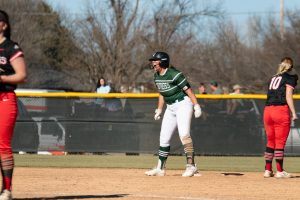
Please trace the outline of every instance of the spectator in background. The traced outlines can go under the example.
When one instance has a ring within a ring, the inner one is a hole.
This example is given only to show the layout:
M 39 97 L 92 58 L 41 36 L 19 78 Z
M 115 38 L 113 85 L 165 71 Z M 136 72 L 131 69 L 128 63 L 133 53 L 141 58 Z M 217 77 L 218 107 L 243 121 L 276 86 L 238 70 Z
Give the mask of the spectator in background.
M 102 77 L 98 80 L 96 88 L 96 93 L 100 93 L 105 94 L 110 92 L 111 91 L 111 87 L 110 86 L 106 84 L 106 80 Z M 98 98 L 96 101 L 97 104 L 101 105 L 101 107 L 105 107 L 105 100 L 102 98 Z
M 241 91 L 241 90 L 243 87 L 238 84 L 237 84 L 233 86 L 233 93 L 230 94 L 242 94 Z
M 108 98 L 106 99 L 105 100 L 105 107 L 108 111 L 112 111 L 113 112 L 122 110 L 122 104 L 119 98 Z M 110 91 L 111 93 L 115 93 L 119 92 L 117 91 L 112 83 L 110 83 L 111 86 L 109 87 L 111 88 Z
M 129 89 L 127 85 L 126 84 L 122 84 L 120 87 L 120 92 L 123 93 L 127 93 Z
M 145 92 L 145 87 L 142 83 L 140 86 L 140 92 L 143 93 Z
M 0 77 L 0 158 L 1 162 L 0 162 L 2 178 L 2 190 L 0 196 L 0 200 L 11 200 L 12 198 L 11 189 L 12 191 L 12 181 L 14 165 L 14 159 L 11 144 L 15 125 L 18 112 L 17 101 L 16 95 L 14 91 L 19 83 L 21 83 L 25 81 L 27 73 L 26 72 L 26 66 L 22 51 L 18 44 L 10 40 L 10 36 L 11 32 L 8 14 L 4 11 L 0 9 L 0 44 L 1 54 Z
M 227 107 L 227 114 L 230 114 L 231 115 L 235 113 L 240 107 L 244 106 L 243 100 L 241 99 L 229 99 Z M 233 93 L 230 93 L 230 95 L 237 95 L 242 94 L 241 91 L 242 87 L 238 84 L 237 84 L 233 86 Z
M 210 110 L 210 112 L 215 113 L 222 112 L 226 112 L 226 104 L 224 100 L 214 99 L 207 101 L 207 111 Z M 223 94 L 223 90 L 220 87 L 217 81 L 211 81 L 210 84 L 210 90 L 211 94 Z
M 132 84 L 132 85 L 131 89 L 132 93 L 141 93 L 140 86 L 139 88 L 135 82 Z
M 207 94 L 207 90 L 205 84 L 204 83 L 200 83 L 199 88 L 198 86 L 198 90 L 199 94 Z
M 223 94 L 229 94 L 230 93 L 230 89 L 226 86 L 223 86 L 221 90 L 223 91 Z
M 214 94 L 223 94 L 223 90 L 220 88 L 218 82 L 214 81 L 211 81 L 210 85 L 211 93 Z
M 199 103 L 202 109 L 202 119 L 205 120 L 207 119 L 207 114 L 205 104 L 206 100 L 201 98 L 199 99 Z M 199 94 L 208 94 L 207 91 L 207 89 L 205 83 L 201 82 L 199 85 L 198 90 Z
M 107 85 L 106 81 L 102 76 L 98 81 L 97 83 L 96 90 L 97 93 L 109 93 L 111 91 L 111 87 L 108 85 Z

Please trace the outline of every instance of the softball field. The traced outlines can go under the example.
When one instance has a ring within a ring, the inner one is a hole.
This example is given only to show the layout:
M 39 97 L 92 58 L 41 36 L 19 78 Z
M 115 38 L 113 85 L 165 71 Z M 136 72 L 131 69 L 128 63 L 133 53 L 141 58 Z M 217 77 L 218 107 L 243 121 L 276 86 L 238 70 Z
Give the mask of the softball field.
M 48 156 L 26 155 L 16 155 L 16 168 L 14 174 L 13 191 L 14 199 L 34 199 L 38 200 L 67 199 L 90 199 L 151 200 L 178 200 L 182 199 L 191 200 L 258 200 L 263 199 L 281 200 L 285 199 L 295 200 L 300 198 L 300 189 L 299 185 L 300 179 L 300 159 L 295 157 L 286 158 L 286 168 L 295 175 L 295 178 L 287 179 L 263 178 L 263 171 L 259 168 L 263 167 L 263 158 L 257 157 L 197 157 L 198 168 L 200 169 L 201 176 L 197 176 L 188 178 L 181 177 L 184 167 L 184 156 L 171 156 L 168 161 L 171 169 L 167 170 L 167 175 L 164 177 L 149 177 L 144 175 L 146 168 L 150 168 L 156 164 L 156 156 L 125 156 L 120 155 L 116 156 L 106 155 L 93 156 L 89 155 L 67 156 Z M 47 162 L 49 166 L 45 166 Z

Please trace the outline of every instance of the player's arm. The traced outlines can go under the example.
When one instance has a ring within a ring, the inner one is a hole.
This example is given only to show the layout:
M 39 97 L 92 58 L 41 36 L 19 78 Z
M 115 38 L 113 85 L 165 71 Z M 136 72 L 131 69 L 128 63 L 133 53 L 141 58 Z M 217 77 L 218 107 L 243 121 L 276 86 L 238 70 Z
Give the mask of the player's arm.
M 156 110 L 155 111 L 154 119 L 157 120 L 159 120 L 161 117 L 162 111 L 164 104 L 164 99 L 162 95 L 160 94 L 159 93 L 158 101 L 158 105 Z
M 290 110 L 292 114 L 292 120 L 294 120 L 298 119 L 295 109 L 293 98 L 293 90 L 294 88 L 288 85 L 286 87 L 286 100 Z
M 15 74 L 9 75 L 1 75 L 0 78 L 0 82 L 2 82 L 12 84 L 16 84 L 24 82 L 26 79 L 27 74 L 26 71 L 26 66 L 25 61 L 23 57 L 18 57 L 11 61 L 11 64 L 15 72 Z
M 182 73 L 180 73 L 177 75 L 177 79 L 176 77 L 175 82 L 179 88 L 181 88 L 188 96 L 191 100 L 194 108 L 194 112 L 195 118 L 199 118 L 200 117 L 202 113 L 200 105 L 199 105 L 195 96 L 187 80 Z
M 188 95 L 192 102 L 194 106 L 198 104 L 198 102 L 191 88 L 187 88 L 189 89 L 185 90 L 185 93 Z
M 158 102 L 158 107 L 157 108 L 162 110 L 164 105 L 164 99 L 162 95 L 160 94 L 159 93 Z
M 185 77 L 182 73 L 178 73 L 176 76 L 176 80 L 175 78 L 174 82 L 177 86 L 178 87 L 180 88 L 188 95 L 192 102 L 194 106 L 197 105 L 199 105 L 195 96 L 192 90 L 190 85 Z
M 196 118 L 200 117 L 202 113 L 200 105 L 199 105 L 196 97 L 191 88 L 187 88 L 189 89 L 184 90 L 185 92 L 191 100 L 194 107 L 194 114 Z

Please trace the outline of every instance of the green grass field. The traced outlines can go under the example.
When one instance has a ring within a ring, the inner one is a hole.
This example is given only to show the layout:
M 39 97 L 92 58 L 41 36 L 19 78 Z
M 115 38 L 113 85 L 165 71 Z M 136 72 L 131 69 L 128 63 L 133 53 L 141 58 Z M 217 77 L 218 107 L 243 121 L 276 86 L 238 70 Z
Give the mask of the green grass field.
M 57 156 L 45 155 L 27 154 L 23 155 L 15 154 L 15 161 L 16 167 L 47 167 L 70 168 L 135 168 L 146 169 L 154 167 L 157 162 L 157 156 L 149 155 L 148 154 L 136 156 L 127 156 L 123 154 L 93 155 L 73 155 Z M 215 171 L 238 172 L 260 172 L 264 170 L 264 157 L 234 157 L 224 156 L 226 157 L 218 156 L 197 156 L 195 160 L 200 171 Z M 300 173 L 300 157 L 285 157 L 284 167 L 288 172 Z M 183 169 L 185 166 L 185 156 L 169 156 L 167 163 L 167 169 Z

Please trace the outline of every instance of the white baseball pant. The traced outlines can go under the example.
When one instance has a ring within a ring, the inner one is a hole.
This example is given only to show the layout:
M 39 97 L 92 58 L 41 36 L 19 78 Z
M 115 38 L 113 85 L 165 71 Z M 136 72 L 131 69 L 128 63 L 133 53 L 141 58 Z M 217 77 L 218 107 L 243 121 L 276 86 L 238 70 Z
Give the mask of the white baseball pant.
M 170 146 L 170 142 L 173 134 L 174 134 L 176 127 L 178 127 L 178 130 L 180 138 L 190 135 L 190 131 L 191 121 L 193 113 L 193 105 L 189 97 L 187 95 L 182 101 L 173 103 L 174 104 L 168 105 L 167 103 L 167 107 L 162 121 L 160 136 L 160 145 L 161 147 L 165 147 Z

